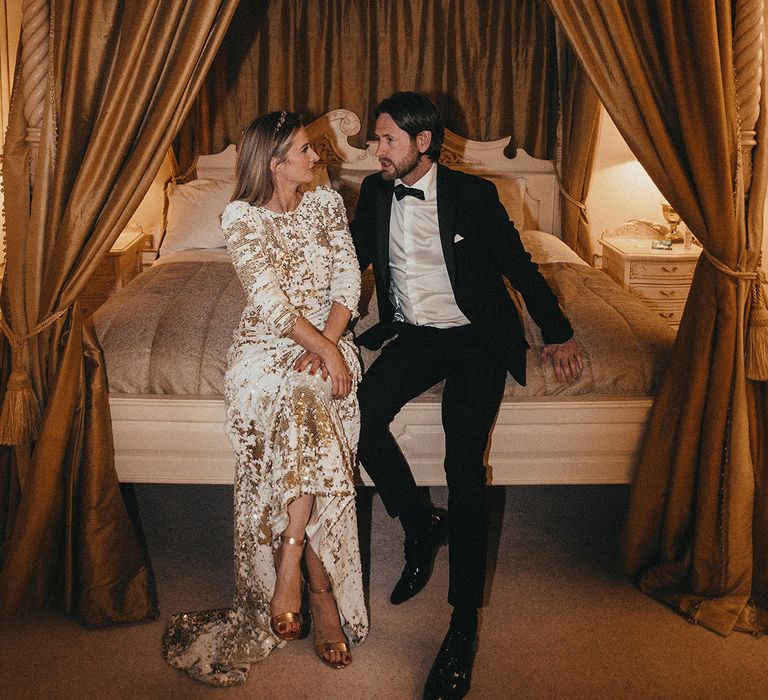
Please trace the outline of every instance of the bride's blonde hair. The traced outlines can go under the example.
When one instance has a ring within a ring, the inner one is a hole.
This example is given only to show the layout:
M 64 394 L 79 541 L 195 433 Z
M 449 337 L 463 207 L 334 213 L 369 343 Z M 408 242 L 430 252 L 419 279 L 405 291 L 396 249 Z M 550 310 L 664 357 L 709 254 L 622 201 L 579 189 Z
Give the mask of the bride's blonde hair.
M 245 129 L 239 142 L 236 165 L 236 186 L 232 200 L 240 200 L 259 206 L 269 202 L 274 192 L 274 182 L 270 166 L 272 158 L 277 158 L 279 163 L 284 161 L 297 131 L 302 125 L 299 115 L 292 112 L 278 111 L 268 113 L 258 117 Z

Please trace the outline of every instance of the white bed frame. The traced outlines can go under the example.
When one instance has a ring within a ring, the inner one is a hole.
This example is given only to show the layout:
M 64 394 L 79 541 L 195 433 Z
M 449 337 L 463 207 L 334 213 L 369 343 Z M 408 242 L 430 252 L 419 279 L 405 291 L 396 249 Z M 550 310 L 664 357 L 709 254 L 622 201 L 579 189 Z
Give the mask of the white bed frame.
M 487 452 L 490 484 L 561 484 L 624 483 L 630 481 L 652 400 L 648 398 L 565 399 L 555 397 L 502 403 Z M 225 411 L 222 397 L 110 395 L 117 473 L 122 482 L 207 483 L 233 483 L 235 461 L 223 429 Z M 531 158 L 520 149 L 512 160 L 503 154 L 510 138 L 492 142 L 474 142 L 447 131 L 441 161 L 452 167 L 481 175 L 525 180 L 526 227 L 559 234 L 559 199 L 554 163 Z M 421 401 L 408 404 L 393 421 L 392 430 L 421 485 L 443 485 L 445 481 L 442 464 L 444 439 L 438 403 Z M 373 171 L 378 169 L 373 142 L 365 150 L 351 146 L 347 139 L 360 131 L 359 117 L 347 110 L 334 110 L 306 126 L 322 164 L 341 166 L 347 171 Z M 231 146 L 219 155 L 200 157 L 197 170 L 200 177 L 232 177 L 235 146 Z M 367 474 L 361 473 L 362 482 L 370 484 Z

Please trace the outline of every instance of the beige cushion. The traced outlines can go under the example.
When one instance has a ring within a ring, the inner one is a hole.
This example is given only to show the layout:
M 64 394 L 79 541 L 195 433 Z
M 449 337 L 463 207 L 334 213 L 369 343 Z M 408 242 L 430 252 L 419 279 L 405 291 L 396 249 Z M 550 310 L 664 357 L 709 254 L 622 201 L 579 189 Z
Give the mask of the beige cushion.
M 526 227 L 525 204 L 524 206 L 525 192 L 525 178 L 514 178 L 514 179 L 499 177 L 489 176 L 485 178 L 489 180 L 496 186 L 500 200 L 507 212 L 509 218 L 515 225 L 519 231 Z
M 166 229 L 159 252 L 159 257 L 181 250 L 201 248 L 217 248 L 226 246 L 220 223 L 220 215 L 232 196 L 234 189 L 234 182 L 229 180 L 199 179 L 183 184 L 170 185 L 168 189 L 168 207 Z
M 233 195 L 236 183 L 231 179 L 198 179 L 182 184 L 169 185 L 167 192 L 168 204 L 166 227 L 158 258 L 180 250 L 220 248 L 226 245 L 220 221 L 221 214 Z M 321 166 L 316 168 L 314 180 L 301 189 L 309 191 L 321 185 L 330 185 L 326 168 Z

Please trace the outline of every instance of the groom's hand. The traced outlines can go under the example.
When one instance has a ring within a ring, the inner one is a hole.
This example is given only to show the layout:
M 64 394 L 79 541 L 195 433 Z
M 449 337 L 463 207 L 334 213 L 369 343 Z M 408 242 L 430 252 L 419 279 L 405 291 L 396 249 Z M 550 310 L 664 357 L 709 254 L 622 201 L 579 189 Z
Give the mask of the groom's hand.
M 550 359 L 553 366 L 556 378 L 562 382 L 573 383 L 582 371 L 584 366 L 584 361 L 575 339 L 572 338 L 564 343 L 545 345 L 541 353 L 541 361 L 545 362 Z

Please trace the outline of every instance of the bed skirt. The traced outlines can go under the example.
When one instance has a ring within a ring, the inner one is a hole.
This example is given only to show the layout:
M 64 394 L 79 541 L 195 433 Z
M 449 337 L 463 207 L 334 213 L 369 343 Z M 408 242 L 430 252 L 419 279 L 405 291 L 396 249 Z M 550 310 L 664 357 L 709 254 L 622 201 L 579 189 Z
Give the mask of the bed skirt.
M 647 397 L 596 400 L 597 399 L 557 398 L 524 400 L 502 403 L 487 452 L 488 483 L 496 485 L 533 484 L 594 484 L 625 483 L 630 482 L 652 401 Z M 216 397 L 172 397 L 152 395 L 111 395 L 110 402 L 118 477 L 122 482 L 231 484 L 233 480 L 235 461 L 223 428 L 225 415 L 223 399 Z M 416 401 L 407 405 L 394 420 L 392 430 L 412 468 L 417 482 L 422 485 L 445 485 L 443 468 L 444 438 L 440 421 L 440 407 L 436 401 Z M 370 485 L 370 480 L 362 468 L 358 476 L 360 483 Z

